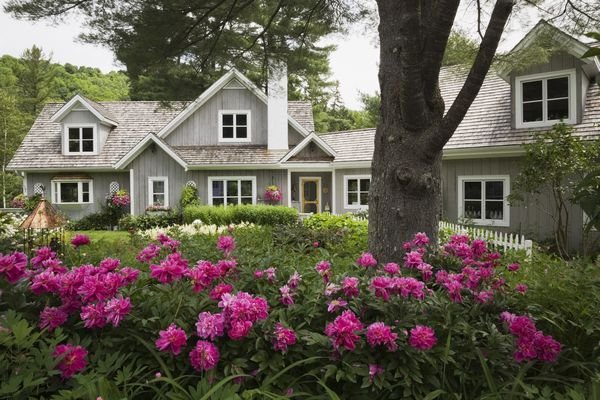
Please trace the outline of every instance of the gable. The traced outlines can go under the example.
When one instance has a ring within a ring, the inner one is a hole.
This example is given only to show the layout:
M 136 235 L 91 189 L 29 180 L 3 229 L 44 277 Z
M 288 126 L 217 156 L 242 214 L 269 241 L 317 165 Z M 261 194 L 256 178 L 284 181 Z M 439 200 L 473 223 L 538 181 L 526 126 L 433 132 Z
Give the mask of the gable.
M 114 127 L 118 126 L 118 123 L 111 113 L 108 112 L 105 107 L 98 103 L 90 100 L 79 94 L 73 97 L 70 101 L 65 104 L 50 118 L 51 122 L 60 122 L 72 112 L 83 111 L 87 111 L 92 114 L 103 124 Z
M 311 141 L 299 152 L 287 160 L 292 162 L 296 161 L 333 161 L 334 157 L 326 152 L 315 143 L 316 142 Z

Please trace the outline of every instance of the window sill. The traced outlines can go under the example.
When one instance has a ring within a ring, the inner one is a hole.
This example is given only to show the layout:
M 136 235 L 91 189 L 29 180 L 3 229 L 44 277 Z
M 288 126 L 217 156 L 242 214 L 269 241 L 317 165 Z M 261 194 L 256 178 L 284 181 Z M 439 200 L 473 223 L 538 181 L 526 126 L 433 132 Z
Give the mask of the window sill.
M 569 125 L 573 125 L 577 122 L 573 119 L 567 120 L 559 120 L 543 121 L 539 121 L 523 123 L 517 123 L 515 126 L 516 129 L 540 128 L 550 128 L 557 124 L 562 123 Z
M 469 219 L 466 221 L 470 221 L 473 225 L 479 226 L 500 227 L 507 227 L 511 226 L 509 221 L 501 220 L 491 220 L 473 219 Z

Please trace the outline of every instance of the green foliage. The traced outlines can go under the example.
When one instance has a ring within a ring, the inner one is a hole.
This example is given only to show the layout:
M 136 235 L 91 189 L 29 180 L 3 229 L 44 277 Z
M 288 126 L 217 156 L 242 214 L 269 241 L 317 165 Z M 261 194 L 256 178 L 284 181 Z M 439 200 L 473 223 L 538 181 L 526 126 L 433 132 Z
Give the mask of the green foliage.
M 472 64 L 479 49 L 479 44 L 468 36 L 464 31 L 453 31 L 449 36 L 447 45 L 444 54 L 442 62 L 443 66 L 461 65 L 465 64 L 470 66 Z
M 224 207 L 220 206 L 210 206 L 188 206 L 183 211 L 183 219 L 185 223 L 191 223 L 198 219 L 206 224 L 223 225 L 236 224 L 244 222 L 253 223 L 259 225 L 288 225 L 296 223 L 298 219 L 298 214 L 297 210 L 284 206 L 256 205 L 240 205 Z
M 591 57 L 600 56 L 600 48 L 596 47 L 592 47 L 582 55 L 582 58 L 587 58 Z M 598 42 L 600 42 L 600 32 L 589 32 L 585 34 L 587 35 L 586 36 L 593 39 Z
M 192 205 L 200 205 L 200 199 L 198 195 L 198 192 L 196 187 L 186 185 L 183 188 L 181 194 L 180 201 L 179 205 L 182 210 L 186 207 Z
M 584 231 L 588 233 L 593 229 L 600 230 L 600 168 L 595 168 L 586 173 L 581 181 L 577 185 L 574 191 L 574 202 L 580 205 L 588 219 L 587 223 L 584 227 Z
M 181 223 L 181 215 L 173 212 L 165 212 L 165 213 L 153 215 L 141 215 L 137 216 L 127 215 L 121 218 L 118 224 L 120 229 L 131 232 L 150 229 L 157 227 L 167 227 Z
M 584 175 L 594 168 L 600 158 L 600 139 L 593 142 L 585 142 L 572 134 L 573 128 L 562 123 L 554 126 L 551 130 L 537 134 L 533 143 L 524 145 L 526 152 L 521 171 L 514 182 L 509 199 L 512 203 L 524 202 L 526 194 L 537 195 L 543 193 L 549 193 L 552 197 L 552 203 L 553 209 L 547 211 L 554 221 L 555 241 L 560 255 L 565 256 L 569 254 L 568 242 L 568 231 L 569 211 L 567 205 L 574 202 L 578 184 L 583 180 Z
M 325 213 L 320 213 L 311 216 L 303 221 L 305 226 L 316 232 L 327 232 L 332 238 L 339 234 L 345 236 L 345 245 L 352 249 L 366 249 L 367 247 L 368 220 L 358 220 L 355 215 L 351 214 L 336 215 Z

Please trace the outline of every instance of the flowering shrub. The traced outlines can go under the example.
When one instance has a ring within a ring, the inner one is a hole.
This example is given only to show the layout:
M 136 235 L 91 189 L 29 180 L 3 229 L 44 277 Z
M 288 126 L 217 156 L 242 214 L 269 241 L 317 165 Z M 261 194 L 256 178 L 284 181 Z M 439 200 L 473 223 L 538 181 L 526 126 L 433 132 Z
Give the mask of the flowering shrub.
M 265 202 L 272 203 L 277 203 L 281 201 L 282 199 L 282 193 L 280 189 L 277 185 L 271 185 L 266 187 L 266 189 L 263 196 L 265 201 Z
M 198 243 L 198 237 L 171 237 L 163 232 L 138 252 L 136 266 L 125 266 L 112 256 L 94 264 L 65 265 L 56 253 L 47 248 L 38 249 L 30 261 L 20 252 L 0 256 L 0 288 L 28 300 L 10 307 L 29 316 L 34 313 L 41 332 L 27 331 L 47 344 L 31 353 L 47 355 L 51 372 L 31 396 L 50 396 L 93 386 L 103 398 L 201 398 L 211 387 L 222 392 L 220 398 L 234 398 L 237 392 L 248 398 L 266 393 L 321 393 L 322 388 L 360 398 L 395 398 L 396 394 L 419 399 L 438 389 L 453 397 L 478 398 L 493 390 L 481 383 L 481 370 L 491 371 L 496 390 L 510 392 L 515 378 L 530 386 L 541 375 L 564 385 L 572 353 L 548 333 L 543 321 L 535 321 L 526 308 L 516 306 L 529 294 L 518 293 L 512 282 L 526 267 L 514 270 L 509 261 L 487 248 L 486 243 L 455 234 L 441 249 L 431 248 L 428 238 L 421 233 L 405 245 L 406 259 L 383 265 L 372 254 L 364 253 L 342 260 L 319 247 L 298 256 L 290 246 L 280 249 L 270 243 L 260 248 L 255 234 L 215 233 L 209 243 Z M 5 326 L 0 318 L 0 344 L 23 337 L 16 318 L 10 315 Z M 100 388 L 108 381 L 118 393 L 102 394 Z M 0 382 L 8 382 L 13 373 L 0 371 Z M 12 352 L 4 352 L 1 357 L 11 357 Z M 518 369 L 527 360 L 527 370 Z M 201 258 L 194 255 L 201 248 Z
M 109 194 L 106 199 L 107 201 L 107 205 L 114 207 L 123 209 L 129 205 L 131 201 L 129 195 L 126 190 L 122 189 L 115 192 Z

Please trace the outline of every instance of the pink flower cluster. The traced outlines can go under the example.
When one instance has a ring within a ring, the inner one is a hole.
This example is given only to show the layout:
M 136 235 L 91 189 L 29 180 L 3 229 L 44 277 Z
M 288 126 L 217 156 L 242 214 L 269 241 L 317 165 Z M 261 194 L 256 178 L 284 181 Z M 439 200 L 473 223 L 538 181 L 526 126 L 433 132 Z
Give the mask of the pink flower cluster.
M 276 351 L 280 351 L 284 353 L 287 351 L 288 347 L 294 345 L 297 340 L 297 336 L 293 330 L 285 327 L 280 323 L 276 323 L 275 328 L 273 334 L 273 349 Z
M 373 268 L 377 267 L 377 261 L 371 253 L 365 252 L 361 254 L 361 255 L 356 261 L 358 265 L 368 269 L 369 268 Z
M 280 301 L 281 303 L 287 306 L 294 305 L 294 298 L 297 289 L 299 285 L 302 280 L 302 277 L 296 270 L 288 280 L 286 284 L 279 288 L 280 296 L 281 294 Z
M 83 234 L 77 234 L 71 239 L 71 243 L 75 249 L 85 245 L 89 245 L 90 243 L 90 239 L 87 235 Z
M 264 200 L 267 202 L 275 203 L 281 201 L 282 197 L 282 193 L 280 189 L 276 186 L 269 186 L 266 191 L 265 189 L 264 196 Z
M 103 328 L 107 323 L 111 323 L 113 327 L 117 327 L 127 314 L 128 315 L 131 309 L 131 303 L 129 298 L 113 298 L 105 302 L 99 302 L 94 304 L 90 304 L 82 307 L 80 315 L 86 328 Z
M 406 299 L 412 296 L 414 299 L 423 300 L 425 297 L 425 290 L 426 290 L 424 282 L 420 281 L 415 278 L 409 277 L 399 277 L 377 276 L 372 279 L 370 286 L 370 289 L 374 291 L 375 296 L 381 298 L 385 301 L 388 301 L 391 295 L 401 296 L 401 297 Z
M 189 269 L 186 273 L 186 275 L 192 283 L 194 292 L 200 292 L 207 288 L 212 286 L 216 282 L 224 278 L 230 273 L 236 269 L 237 263 L 233 260 L 222 260 L 215 264 L 201 259 L 194 268 Z M 217 285 L 211 292 L 211 297 L 214 301 L 220 299 L 223 294 L 232 292 L 232 286 L 223 283 Z
M 546 362 L 555 362 L 560 354 L 561 350 L 561 344 L 549 335 L 545 335 L 541 330 L 537 330 L 535 324 L 529 317 L 516 315 L 508 312 L 503 312 L 500 317 L 507 325 L 510 333 L 516 338 L 516 348 L 513 355 L 515 360 L 519 363 L 536 359 Z
M 253 296 L 245 292 L 239 292 L 235 295 L 228 293 L 223 295 L 218 305 L 222 310 L 224 326 L 229 338 L 233 340 L 241 340 L 247 336 L 254 323 L 260 320 L 265 320 L 268 316 L 268 304 L 265 298 Z
M 187 275 L 189 271 L 187 260 L 182 258 L 181 253 L 175 252 L 170 254 L 157 265 L 156 264 L 150 265 L 151 277 L 156 279 L 162 283 L 170 283 L 178 280 Z
M 218 237 L 217 244 L 217 248 L 223 252 L 225 258 L 228 258 L 236 247 L 236 243 L 234 238 L 232 236 L 224 235 L 223 235 Z
M 123 208 L 130 204 L 130 197 L 126 191 L 124 190 L 120 190 L 116 192 L 115 192 L 109 196 L 109 203 L 116 207 Z
M 57 367 L 61 372 L 63 379 L 67 379 L 86 368 L 88 362 L 87 357 L 88 353 L 86 349 L 81 346 L 74 346 L 70 344 L 61 344 L 56 347 L 52 355 L 58 360 Z
M 411 347 L 421 350 L 429 350 L 437 343 L 437 339 L 435 335 L 435 331 L 431 327 L 418 325 L 413 328 L 410 331 L 409 343 Z
M 210 342 L 202 340 L 199 340 L 189 356 L 192 365 L 194 369 L 200 372 L 210 370 L 216 367 L 219 361 L 220 357 L 220 353 L 216 345 Z
M 20 252 L 14 252 L 11 254 L 5 254 L 7 255 L 0 254 L 0 276 L 4 275 L 8 282 L 12 284 L 16 283 L 17 281 L 26 276 L 27 262 L 27 257 L 24 253 Z
M 277 268 L 273 267 L 269 267 L 269 268 L 262 270 L 256 270 L 254 273 L 254 277 L 258 279 L 267 279 L 268 283 L 273 283 L 276 281 L 277 277 L 276 278 L 277 272 Z
M 359 335 L 363 328 L 363 325 L 356 315 L 351 310 L 346 310 L 332 322 L 328 323 L 325 329 L 325 333 L 329 338 L 334 348 L 338 350 L 342 347 L 350 351 L 354 351 L 358 342 L 361 340 Z
M 323 279 L 324 283 L 328 283 L 331 277 L 332 273 L 331 269 L 331 265 L 328 261 L 322 260 L 315 265 L 315 269 Z
M 184 330 L 178 327 L 174 324 L 172 324 L 165 330 L 161 330 L 159 333 L 159 338 L 155 342 L 157 349 L 161 351 L 167 351 L 175 355 L 180 354 L 182 349 L 186 345 L 187 341 L 187 336 Z
M 393 332 L 391 327 L 387 326 L 382 322 L 375 322 L 367 327 L 366 336 L 367 342 L 371 347 L 382 346 L 386 346 L 389 352 L 395 352 L 398 348 L 396 341 L 398 337 L 398 334 Z

